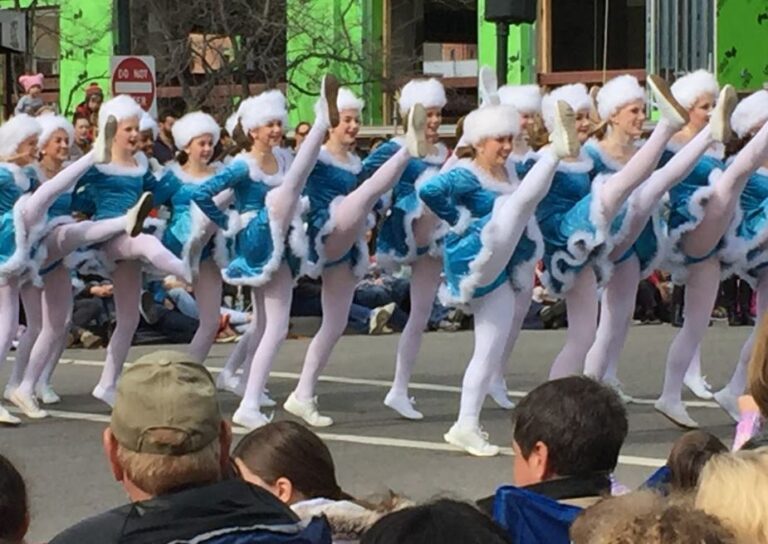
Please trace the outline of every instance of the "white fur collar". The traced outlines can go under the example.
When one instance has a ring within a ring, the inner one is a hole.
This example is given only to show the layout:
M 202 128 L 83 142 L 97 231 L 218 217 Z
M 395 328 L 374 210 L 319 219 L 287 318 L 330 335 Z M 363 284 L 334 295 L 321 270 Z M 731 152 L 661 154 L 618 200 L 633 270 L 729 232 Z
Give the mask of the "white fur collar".
M 456 164 L 456 168 L 464 168 L 472 173 L 483 187 L 492 191 L 503 193 L 512 193 L 516 188 L 515 178 L 511 178 L 508 173 L 508 181 L 506 182 L 496 179 L 483 169 L 476 165 L 472 159 L 461 159 Z
M 106 175 L 119 176 L 128 176 L 135 177 L 142 176 L 147 172 L 149 165 L 148 160 L 144 153 L 138 151 L 134 156 L 137 165 L 131 166 L 118 165 L 113 163 L 101 164 L 95 164 L 97 170 Z
M 328 151 L 325 146 L 322 146 L 318 158 L 323 163 L 349 172 L 355 175 L 359 174 L 362 169 L 362 162 L 358 156 L 351 152 L 347 153 L 348 162 L 342 162 L 335 156 Z
M 3 168 L 9 171 L 14 176 L 14 181 L 18 188 L 25 192 L 30 189 L 30 180 L 27 174 L 23 170 L 23 169 L 14 163 L 0 162 L 0 168 Z
M 164 167 L 175 175 L 179 180 L 185 184 L 191 184 L 198 185 L 210 179 L 220 168 L 220 163 L 215 163 L 210 165 L 213 169 L 213 174 L 201 177 L 194 177 L 184 171 L 182 167 L 178 162 L 174 161 Z
M 508 162 L 519 163 L 517 164 L 522 164 L 531 159 L 535 160 L 537 157 L 536 152 L 532 149 L 528 149 L 525 153 L 521 155 L 513 153 L 511 153 L 508 159 Z
M 557 167 L 558 171 L 570 173 L 588 173 L 594 168 L 594 164 L 592 160 L 582 148 L 577 159 L 575 160 L 560 160 Z M 537 156 L 548 149 L 549 144 L 538 151 Z
M 759 175 L 768 178 L 768 167 L 761 167 L 755 172 Z
M 420 159 L 431 165 L 441 166 L 448 159 L 449 152 L 448 148 L 441 142 L 437 142 L 433 148 L 434 152 Z M 391 139 L 402 148 L 406 145 L 404 136 L 397 136 Z
M 593 151 L 607 167 L 616 172 L 622 169 L 624 165 L 622 164 L 616 159 L 605 152 L 596 138 L 592 137 L 583 145 Z M 637 143 L 635 143 L 635 147 L 637 150 Z
M 280 184 L 283 176 L 287 167 L 283 160 L 283 156 L 276 153 L 274 154 L 278 164 L 278 169 L 276 173 L 272 174 L 267 174 L 262 170 L 257 161 L 250 153 L 244 151 L 235 157 L 235 160 L 240 160 L 246 163 L 249 168 L 249 175 L 252 180 L 262 182 L 270 186 L 276 186 Z

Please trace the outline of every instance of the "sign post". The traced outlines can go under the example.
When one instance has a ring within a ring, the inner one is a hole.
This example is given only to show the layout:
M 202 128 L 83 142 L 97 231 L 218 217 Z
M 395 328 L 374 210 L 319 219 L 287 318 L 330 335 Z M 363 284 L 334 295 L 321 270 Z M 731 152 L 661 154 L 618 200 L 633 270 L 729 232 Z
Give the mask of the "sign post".
M 155 118 L 157 117 L 156 83 L 155 78 L 155 61 L 153 56 L 112 56 L 111 61 L 111 92 L 113 96 L 127 94 L 134 98 L 141 107 Z

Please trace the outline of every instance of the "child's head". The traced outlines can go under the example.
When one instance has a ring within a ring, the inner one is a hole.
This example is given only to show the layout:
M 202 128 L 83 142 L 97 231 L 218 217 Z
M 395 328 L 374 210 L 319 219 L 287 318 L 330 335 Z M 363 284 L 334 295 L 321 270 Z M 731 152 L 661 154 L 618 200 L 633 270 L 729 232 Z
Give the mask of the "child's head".
M 38 97 L 42 91 L 44 78 L 43 74 L 39 73 L 33 75 L 29 74 L 23 75 L 19 77 L 19 82 L 23 88 L 26 94 L 30 95 L 32 97 Z
M 25 484 L 20 474 L 9 460 L 0 454 L 0 542 L 19 543 L 23 541 L 29 526 L 28 498 Z
M 701 471 L 708 460 L 714 455 L 727 452 L 727 448 L 716 436 L 703 431 L 698 430 L 688 432 L 675 442 L 669 456 L 667 463 L 670 470 L 672 489 L 679 491 L 691 491 L 696 489 Z

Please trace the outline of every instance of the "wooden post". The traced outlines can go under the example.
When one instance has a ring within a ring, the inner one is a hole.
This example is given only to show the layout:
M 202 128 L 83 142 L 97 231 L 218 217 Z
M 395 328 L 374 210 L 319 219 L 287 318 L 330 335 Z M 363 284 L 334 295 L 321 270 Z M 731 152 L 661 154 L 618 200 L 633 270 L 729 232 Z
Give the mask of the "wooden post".
M 552 0 L 538 0 L 537 36 L 538 48 L 538 73 L 550 73 L 552 70 L 552 56 L 551 37 L 552 21 L 551 17 L 552 11 Z

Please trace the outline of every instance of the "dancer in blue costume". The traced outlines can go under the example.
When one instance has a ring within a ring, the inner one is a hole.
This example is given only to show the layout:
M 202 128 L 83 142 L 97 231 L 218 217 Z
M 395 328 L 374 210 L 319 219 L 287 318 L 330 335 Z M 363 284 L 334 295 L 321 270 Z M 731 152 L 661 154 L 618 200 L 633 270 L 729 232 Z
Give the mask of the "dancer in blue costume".
M 167 203 L 171 213 L 162 237 L 163 244 L 184 263 L 189 277 L 194 277 L 192 288 L 199 310 L 199 326 L 187 350 L 192 359 L 201 362 L 205 361 L 219 329 L 222 288 L 222 278 L 220 270 L 229 264 L 229 243 L 192 201 L 192 197 L 199 186 L 217 173 L 222 164 L 211 164 L 215 147 L 218 142 L 221 130 L 213 117 L 202 112 L 194 112 L 185 115 L 174 123 L 172 130 L 175 145 L 180 151 L 176 161 L 166 165 L 160 182 L 173 188 Z M 231 190 L 217 197 L 217 205 L 232 199 Z
M 726 140 L 730 136 L 729 121 L 735 102 L 735 94 L 730 86 L 724 88 L 717 106 L 713 109 L 719 88 L 713 76 L 702 70 L 677 80 L 671 89 L 674 96 L 688 112 L 691 123 L 701 123 L 699 130 L 707 127 L 702 136 L 690 142 L 662 167 L 656 170 L 629 198 L 626 209 L 618 216 L 613 225 L 611 260 L 614 266 L 613 273 L 603 291 L 600 320 L 595 341 L 586 357 L 584 372 L 615 388 L 626 402 L 632 399 L 621 390 L 617 375 L 618 361 L 626 339 L 634 310 L 638 283 L 655 269 L 663 256 L 666 239 L 666 225 L 660 214 L 661 201 L 667 191 L 686 177 L 713 142 Z M 635 143 L 642 133 L 644 92 L 638 86 L 633 94 L 630 89 L 612 89 L 607 85 L 598 95 L 598 108 L 604 100 L 612 100 L 618 109 L 607 121 L 607 134 L 600 141 L 590 140 L 585 147 L 594 161 L 596 173 L 618 171 L 638 149 Z M 707 108 L 697 107 L 696 101 L 703 95 Z
M 442 110 L 446 103 L 445 91 L 441 83 L 435 79 L 409 81 L 400 91 L 399 106 L 401 115 L 404 119 L 415 104 L 420 103 L 426 110 L 425 136 L 430 149 L 424 158 L 412 157 L 404 172 L 391 192 L 391 205 L 380 227 L 377 239 L 376 258 L 379 265 L 389 270 L 410 265 L 410 310 L 408 320 L 398 342 L 395 371 L 392 385 L 383 403 L 407 419 L 422 419 L 423 415 L 414 408 L 408 389 L 411 376 L 417 360 L 423 337 L 439 285 L 442 262 L 441 238 L 444 233 L 439 220 L 422 204 L 417 195 L 418 188 L 431 177 L 437 174 L 448 157 L 448 149 L 439 140 L 438 132 L 442 121 Z M 402 137 L 396 137 L 380 146 L 363 161 L 363 178 L 368 176 L 406 145 Z
M 249 334 L 254 347 L 243 399 L 233 417 L 233 422 L 248 428 L 256 428 L 270 421 L 260 410 L 262 388 L 254 389 L 253 385 L 261 374 L 267 375 L 288 331 L 293 283 L 307 254 L 307 244 L 300 216 L 299 202 L 308 177 L 317 160 L 323 140 L 329 128 L 339 124 L 339 114 L 336 105 L 338 84 L 333 76 L 325 75 L 315 123 L 295 158 L 279 147 L 287 119 L 285 99 L 280 91 L 272 90 L 243 101 L 238 110 L 239 121 L 234 135 L 245 150 L 214 177 L 197 188 L 192 199 L 208 217 L 229 236 L 236 236 L 235 256 L 223 272 L 224 280 L 231 284 L 251 286 L 254 319 Z M 229 189 L 233 189 L 235 213 L 222 213 L 213 198 Z
M 98 221 L 124 216 L 127 210 L 139 204 L 141 208 L 164 204 L 173 192 L 174 187 L 167 183 L 161 183 L 149 170 L 147 158 L 139 151 L 139 125 L 143 111 L 131 97 L 123 95 L 107 101 L 99 110 L 99 137 L 104 141 L 97 148 L 107 155 L 109 162 L 90 169 L 79 182 L 73 198 L 73 209 Z M 106 362 L 99 381 L 93 391 L 93 396 L 111 406 L 114 402 L 115 388 L 140 319 L 139 310 L 142 282 L 142 260 L 161 272 L 191 282 L 191 277 L 181 261 L 162 245 L 159 239 L 143 233 L 133 237 L 124 232 L 95 247 L 102 265 L 113 276 L 116 326 L 107 348 Z
M 447 304 L 464 306 L 474 313 L 475 350 L 464 375 L 461 403 L 458 419 L 445 435 L 446 442 L 477 456 L 492 456 L 498 454 L 499 448 L 490 444 L 480 425 L 480 411 L 492 379 L 501 365 L 507 339 L 514 323 L 515 297 L 520 286 L 528 283 L 537 255 L 536 244 L 523 235 L 539 201 L 546 195 L 560 159 L 579 153 L 572 109 L 561 101 L 558 105 L 552 148 L 541 155 L 537 163 L 518 185 L 516 176 L 506 168 L 514 137 L 521 127 L 518 115 L 511 106 L 490 105 L 474 111 L 465 118 L 463 140 L 471 149 L 472 159 L 461 160 L 451 169 L 430 180 L 419 189 L 419 197 L 439 217 L 452 226 L 445 240 L 444 261 L 444 284 L 440 290 L 441 300 Z
M 87 221 L 75 222 L 71 214 L 73 184 L 68 191 L 62 192 L 48 210 L 47 222 L 38 236 L 40 241 L 33 246 L 33 265 L 30 272 L 31 278 L 21 287 L 27 324 L 26 330 L 19 343 L 11 376 L 4 392 L 4 397 L 15 404 L 30 418 L 39 419 L 49 415 L 38 405 L 38 397 L 45 405 L 61 401 L 50 385 L 50 377 L 64 347 L 69 326 L 73 301 L 71 289 L 65 287 L 70 284 L 69 268 L 65 263 L 65 258 L 78 248 L 100 242 L 122 233 L 138 233 L 149 207 L 142 210 L 138 207 L 121 217 L 97 222 Z M 41 128 L 38 144 L 40 159 L 33 165 L 35 178 L 44 185 L 64 168 L 70 154 L 70 144 L 74 139 L 74 129 L 68 120 L 58 115 L 44 114 L 37 118 Z
M 593 175 L 593 161 L 586 156 L 576 163 L 561 162 L 561 167 L 567 179 L 560 183 L 556 179 L 552 189 L 536 211 L 545 242 L 545 273 L 542 279 L 553 294 L 564 296 L 567 305 L 568 325 L 566 343 L 552 364 L 550 379 L 583 372 L 584 359 L 595 338 L 598 314 L 598 285 L 609 281 L 611 272 L 610 252 L 612 248 L 612 233 L 624 231 L 612 224 L 624 207 L 630 195 L 652 172 L 660 157 L 668 140 L 687 122 L 687 113 L 673 98 L 665 82 L 652 74 L 647 80 L 661 112 L 661 118 L 645 144 L 616 172 Z M 599 108 L 606 118 L 614 116 L 625 101 L 624 93 L 637 97 L 639 85 L 634 77 L 626 75 L 610 80 L 600 92 L 613 88 L 621 92 L 611 92 L 612 100 L 603 100 Z M 552 98 L 545 96 L 542 107 L 546 121 Z M 583 107 L 587 88 L 580 86 L 578 107 Z
M 32 250 L 45 230 L 48 212 L 62 193 L 71 189 L 83 173 L 93 164 L 94 154 L 88 154 L 64 169 L 43 185 L 38 186 L 33 171 L 25 169 L 37 159 L 37 144 L 42 128 L 36 120 L 26 115 L 20 115 L 12 118 L 0 127 L 0 213 L 0 362 L 4 361 L 18 327 L 19 298 L 20 288 L 29 272 L 35 273 L 35 264 L 32 258 Z M 0 423 L 18 424 L 19 420 L 0 406 Z
M 734 223 L 742 193 L 752 176 L 768 159 L 768 124 L 764 124 L 727 167 L 718 159 L 709 155 L 702 157 L 690 175 L 670 191 L 670 213 L 669 222 L 670 254 L 668 259 L 675 282 L 686 284 L 684 324 L 669 347 L 663 391 L 655 405 L 656 409 L 675 423 L 686 428 L 696 428 L 699 424 L 689 416 L 681 398 L 683 381 L 687 370 L 696 357 L 707 328 L 718 291 L 722 270 L 721 259 L 728 256 L 723 253 L 725 238 Z M 750 103 L 762 103 L 759 97 L 745 99 L 746 106 L 736 109 L 730 121 L 737 132 L 747 136 L 757 126 L 751 121 L 760 121 Z M 732 386 L 715 396 L 727 408 L 729 395 L 738 388 L 739 375 Z M 690 129 L 681 133 L 674 143 L 679 145 L 695 136 Z M 731 246 L 729 253 L 738 254 L 738 248 Z M 765 113 L 758 108 L 756 112 Z
M 333 349 L 347 326 L 349 310 L 357 283 L 368 269 L 368 257 L 365 236 L 369 227 L 367 219 L 379 201 L 399 183 L 414 157 L 424 157 L 427 153 L 425 130 L 428 120 L 425 108 L 417 102 L 408 113 L 405 143 L 362 182 L 358 184 L 357 177 L 361 170 L 361 163 L 352 152 L 359 126 L 359 117 L 363 103 L 348 91 L 338 95 L 341 124 L 330 131 L 328 142 L 308 182 L 306 193 L 309 198 L 308 227 L 311 245 L 309 261 L 309 274 L 322 276 L 322 301 L 323 316 L 321 326 L 308 347 L 298 384 L 285 403 L 284 408 L 313 426 L 328 426 L 333 423 L 332 418 L 319 414 L 315 397 L 315 389 L 321 373 L 328 363 Z
M 724 260 L 735 263 L 735 269 L 741 277 L 750 283 L 756 291 L 757 307 L 757 316 L 753 330 L 742 348 L 734 373 L 725 387 L 714 394 L 714 398 L 722 408 L 728 412 L 734 420 L 739 421 L 738 397 L 745 394 L 748 367 L 760 321 L 764 318 L 768 305 L 768 248 L 765 244 L 768 240 L 768 152 L 760 166 L 750 177 L 741 195 L 739 221 L 733 225 L 726 237 L 725 246 L 722 253 Z M 733 114 L 733 127 L 739 138 L 751 138 L 764 126 L 768 125 L 768 91 L 762 90 L 751 95 L 739 104 Z

